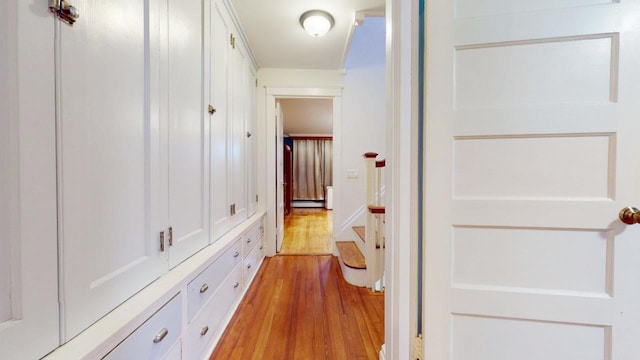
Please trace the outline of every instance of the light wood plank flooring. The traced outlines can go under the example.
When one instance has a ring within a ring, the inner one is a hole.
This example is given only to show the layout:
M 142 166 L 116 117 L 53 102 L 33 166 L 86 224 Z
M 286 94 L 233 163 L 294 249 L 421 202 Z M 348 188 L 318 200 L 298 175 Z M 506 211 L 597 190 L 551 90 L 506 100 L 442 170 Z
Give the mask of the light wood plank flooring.
M 331 254 L 333 250 L 333 220 L 332 211 L 323 209 L 313 208 L 292 208 L 291 214 L 285 218 L 284 236 L 283 245 L 280 254 Z
M 279 359 L 283 360 L 334 359 L 378 359 L 380 348 L 384 340 L 384 295 L 345 283 L 336 257 L 330 256 L 277 256 L 272 258 L 266 258 L 253 283 L 210 359 L 215 360 L 240 359 Z

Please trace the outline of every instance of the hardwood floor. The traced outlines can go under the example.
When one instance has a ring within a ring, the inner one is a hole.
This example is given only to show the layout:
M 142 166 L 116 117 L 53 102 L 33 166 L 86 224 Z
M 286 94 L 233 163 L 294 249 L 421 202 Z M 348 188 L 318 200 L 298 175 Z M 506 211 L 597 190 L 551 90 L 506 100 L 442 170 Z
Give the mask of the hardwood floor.
M 353 286 L 344 281 L 337 258 L 326 255 L 322 256 L 280 256 L 266 258 L 253 283 L 210 359 L 215 360 L 240 359 L 279 359 L 284 360 L 305 359 L 378 359 L 380 348 L 384 340 L 384 295 L 373 293 L 367 289 Z
M 282 249 L 279 254 L 331 254 L 333 250 L 333 221 L 332 211 L 323 209 L 313 208 L 292 208 L 291 214 L 285 218 L 284 236 Z

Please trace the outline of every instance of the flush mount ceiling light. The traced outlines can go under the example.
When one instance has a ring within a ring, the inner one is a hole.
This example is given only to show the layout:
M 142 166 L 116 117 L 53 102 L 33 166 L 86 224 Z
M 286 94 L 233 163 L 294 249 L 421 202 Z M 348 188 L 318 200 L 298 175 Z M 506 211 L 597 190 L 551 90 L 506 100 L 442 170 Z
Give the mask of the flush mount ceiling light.
M 328 12 L 321 10 L 311 10 L 302 14 L 300 18 L 300 23 L 305 30 L 312 36 L 316 37 L 320 37 L 324 35 L 333 27 L 334 23 L 334 19 Z

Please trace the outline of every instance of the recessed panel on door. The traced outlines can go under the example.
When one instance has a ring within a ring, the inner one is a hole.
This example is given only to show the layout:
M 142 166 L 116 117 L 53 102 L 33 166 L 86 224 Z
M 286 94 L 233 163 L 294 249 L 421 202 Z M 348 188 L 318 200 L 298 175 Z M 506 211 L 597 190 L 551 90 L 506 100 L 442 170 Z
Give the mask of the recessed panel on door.
M 546 104 L 604 104 L 615 101 L 616 78 L 612 77 L 617 67 L 617 38 L 607 34 L 589 36 L 502 43 L 459 47 L 455 53 L 455 100 L 456 108 L 483 108 L 528 106 Z
M 570 8 L 575 7 L 611 3 L 616 1 L 608 0 L 544 0 L 538 1 L 516 0 L 493 0 L 480 2 L 472 0 L 455 0 L 456 18 L 468 18 L 482 16 L 508 14 L 530 11 L 536 11 L 552 9 Z
M 514 319 L 481 317 L 458 315 L 454 315 L 452 319 L 452 336 L 454 343 L 452 360 L 482 359 L 557 360 L 579 359 L 584 360 L 611 360 L 610 335 L 610 328 L 601 326 L 586 326 L 577 324 L 525 321 Z
M 454 141 L 455 163 L 455 196 L 459 198 L 475 198 L 512 199 L 516 198 L 609 199 L 613 194 L 614 155 L 611 151 L 613 137 L 607 135 L 597 134 L 595 135 L 555 136 L 548 137 L 538 136 L 485 137 L 479 138 L 459 138 Z
M 159 221 L 160 203 L 159 189 L 160 179 L 158 80 L 158 1 L 126 1 L 94 2 L 85 0 L 74 3 L 81 15 L 74 27 L 62 26 L 59 38 L 59 53 L 57 78 L 59 82 L 59 196 L 63 297 L 66 337 L 72 337 L 141 289 L 167 270 L 166 253 L 160 251 L 160 231 L 165 229 Z
M 540 292 L 566 294 L 570 292 L 606 296 L 610 295 L 611 277 L 613 262 L 613 236 L 609 231 L 556 229 L 524 229 L 512 228 L 460 227 L 453 230 L 453 288 L 457 286 L 536 293 Z

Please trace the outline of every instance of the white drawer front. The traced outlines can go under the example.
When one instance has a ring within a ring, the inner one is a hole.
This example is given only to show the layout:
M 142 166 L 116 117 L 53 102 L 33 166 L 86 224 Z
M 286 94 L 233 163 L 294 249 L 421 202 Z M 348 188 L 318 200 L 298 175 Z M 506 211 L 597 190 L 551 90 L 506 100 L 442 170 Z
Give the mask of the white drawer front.
M 201 307 L 212 295 L 224 280 L 234 268 L 235 266 L 239 264 L 242 258 L 240 255 L 241 251 L 241 242 L 238 240 L 218 258 L 210 265 L 188 285 L 188 313 L 189 321 L 191 321 Z
M 182 296 L 178 294 L 114 349 L 103 359 L 112 360 L 152 360 L 161 359 L 167 355 L 174 354 L 176 350 L 173 346 L 180 337 L 182 328 L 181 324 L 182 304 Z
M 251 251 L 243 261 L 244 275 L 244 280 L 247 285 L 257 270 L 260 263 L 263 257 L 263 249 L 262 240 L 261 238 L 257 245 Z
M 194 318 L 188 328 L 186 338 L 186 343 L 188 354 L 188 359 L 194 360 L 203 358 L 202 353 L 209 345 L 212 338 L 224 330 L 221 323 L 228 314 L 232 305 L 239 297 L 242 293 L 243 288 L 242 279 L 242 270 L 241 266 L 237 266 L 215 293 L 196 318 Z
M 261 241 L 264 231 L 263 221 L 262 220 L 257 223 L 250 229 L 245 233 L 243 242 L 244 242 L 243 254 L 246 258 L 250 252 L 259 241 Z

